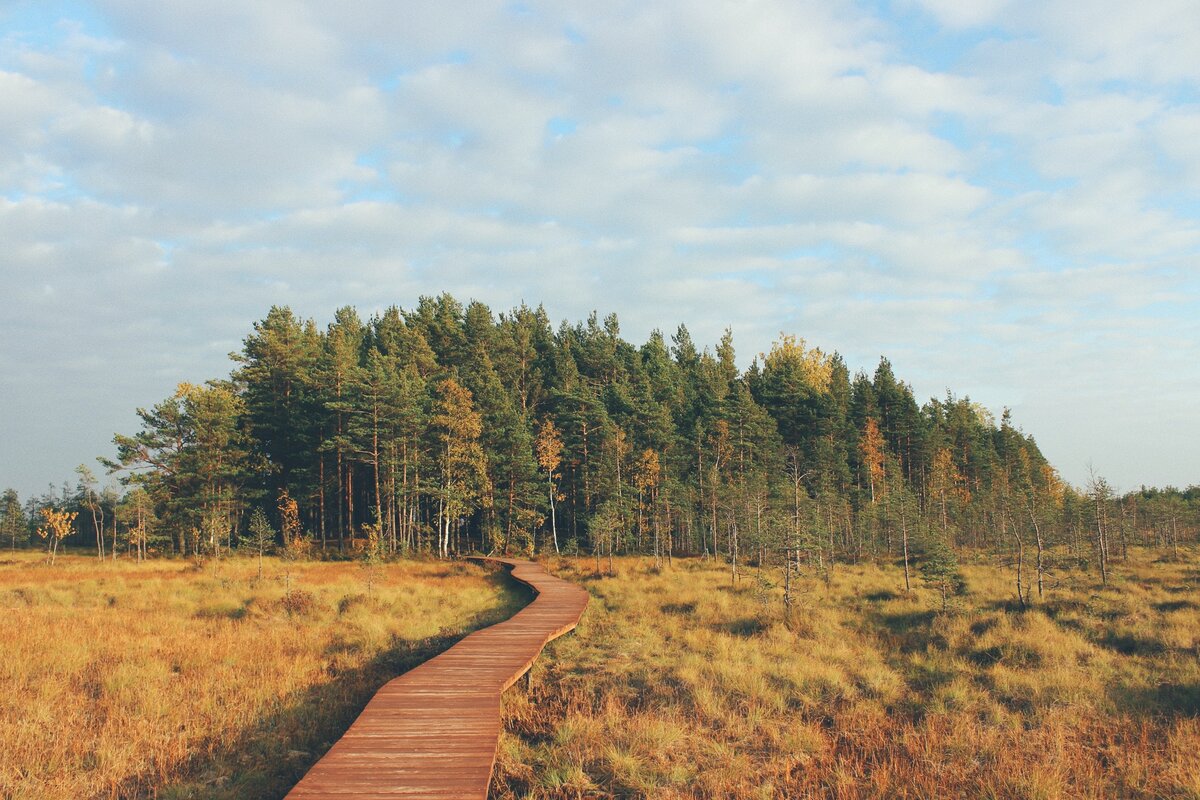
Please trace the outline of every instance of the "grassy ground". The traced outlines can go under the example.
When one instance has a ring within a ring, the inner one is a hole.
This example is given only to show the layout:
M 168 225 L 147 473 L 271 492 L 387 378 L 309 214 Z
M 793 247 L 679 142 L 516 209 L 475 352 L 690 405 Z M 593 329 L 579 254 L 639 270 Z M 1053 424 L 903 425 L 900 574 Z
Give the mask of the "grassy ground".
M 689 561 L 657 573 L 647 561 L 620 560 L 616 577 L 596 577 L 591 561 L 551 563 L 557 575 L 582 582 L 595 597 L 576 635 L 558 640 L 535 668 L 532 695 L 515 689 L 505 696 L 506 728 L 493 787 L 493 797 L 589 797 L 1200 798 L 1200 570 L 1192 565 L 1142 562 L 1115 565 L 1116 576 L 1108 589 L 1084 574 L 1065 574 L 1043 603 L 1028 612 L 1015 608 L 1010 573 L 986 566 L 966 567 L 970 593 L 945 615 L 931 589 L 904 593 L 902 574 L 893 567 L 841 566 L 830 583 L 807 582 L 800 611 L 788 625 L 781 618 L 778 593 L 750 569 L 737 587 L 711 562 Z
M 0 554 L 0 797 L 12 800 L 146 797 L 169 798 L 279 798 L 341 733 L 381 683 L 447 647 L 465 632 L 510 616 L 527 598 L 495 571 L 470 565 L 411 562 L 381 567 L 371 576 L 354 563 L 286 564 L 268 559 L 263 580 L 254 561 L 211 562 L 200 569 L 184 561 L 102 564 L 83 557 L 61 558 L 50 568 L 36 554 Z

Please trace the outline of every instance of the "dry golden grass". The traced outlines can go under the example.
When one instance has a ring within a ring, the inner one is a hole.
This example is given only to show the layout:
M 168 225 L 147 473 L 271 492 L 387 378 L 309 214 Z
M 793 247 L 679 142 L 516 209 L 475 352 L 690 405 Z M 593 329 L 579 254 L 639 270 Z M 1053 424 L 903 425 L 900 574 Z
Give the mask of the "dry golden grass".
M 31 553 L 0 558 L 0 797 L 13 800 L 146 797 L 175 798 L 266 798 L 281 796 L 345 729 L 375 690 L 387 680 L 448 646 L 468 630 L 509 617 L 527 599 L 498 573 L 475 565 L 408 562 L 379 567 L 369 587 L 366 572 L 354 563 L 306 563 L 289 567 L 268 559 L 265 579 L 258 580 L 256 561 L 211 562 L 199 569 L 185 561 L 103 564 L 84 557 L 62 558 L 51 568 Z M 284 595 L 284 569 L 291 570 L 291 596 Z
M 941 615 L 934 592 L 921 588 L 906 596 L 901 573 L 891 566 L 840 566 L 830 583 L 807 583 L 801 609 L 789 625 L 781 619 L 778 592 L 750 571 L 733 589 L 726 569 L 694 560 L 657 572 L 645 560 L 620 560 L 616 577 L 595 577 L 591 562 L 550 564 L 555 573 L 585 584 L 595 597 L 576 634 L 557 641 L 535 668 L 532 697 L 516 690 L 505 695 L 506 726 L 493 791 L 494 797 L 1083 798 L 1200 798 L 1200 570 L 1185 564 L 1145 563 L 1115 564 L 1116 578 L 1107 590 L 1087 575 L 1069 573 L 1037 608 L 1022 612 L 1012 606 L 1011 573 L 986 566 L 966 567 L 970 593 L 955 611 Z

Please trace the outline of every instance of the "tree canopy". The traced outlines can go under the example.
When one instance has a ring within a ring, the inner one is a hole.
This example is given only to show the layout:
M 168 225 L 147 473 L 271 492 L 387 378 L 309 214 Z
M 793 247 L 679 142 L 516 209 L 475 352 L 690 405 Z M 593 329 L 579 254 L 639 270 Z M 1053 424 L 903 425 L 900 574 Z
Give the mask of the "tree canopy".
M 1133 536 L 1173 548 L 1193 536 L 1198 491 L 1151 490 L 1095 501 L 1068 486 L 1006 411 L 1000 421 L 969 399 L 950 394 L 921 403 L 884 357 L 872 374 L 851 374 L 842 358 L 787 334 L 741 371 L 729 330 L 713 348 L 699 348 L 683 324 L 669 339 L 657 330 L 639 347 L 623 339 L 616 315 L 553 327 L 544 309 L 521 306 L 503 314 L 444 295 L 362 319 L 353 308 L 340 308 L 325 328 L 276 306 L 247 334 L 229 377 L 198 385 L 185 384 L 154 408 L 138 410 L 141 430 L 115 436 L 116 456 L 103 463 L 138 493 L 123 501 L 82 488 L 75 494 L 80 539 L 105 543 L 103 527 L 125 524 L 144 552 L 148 536 L 178 552 L 228 547 L 245 540 L 255 509 L 256 531 L 282 528 L 276 498 L 290 497 L 300 529 L 321 549 L 347 549 L 374 534 L 389 552 L 432 552 L 556 550 L 720 555 L 736 571 L 745 560 L 825 564 L 864 558 L 907 558 L 909 542 L 937 542 L 927 557 L 945 562 L 948 552 L 975 547 L 1012 560 L 1035 550 L 1038 582 L 1053 563 L 1043 550 L 1056 547 L 1082 562 Z M 4 531 L 11 547 L 37 514 L 5 496 Z

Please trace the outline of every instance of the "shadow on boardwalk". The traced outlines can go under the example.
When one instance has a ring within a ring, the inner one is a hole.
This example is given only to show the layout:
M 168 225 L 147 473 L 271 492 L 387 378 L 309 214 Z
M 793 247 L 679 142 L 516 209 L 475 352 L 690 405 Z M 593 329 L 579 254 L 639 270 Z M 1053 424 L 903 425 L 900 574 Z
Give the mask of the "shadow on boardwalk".
M 115 793 L 115 797 L 166 800 L 276 800 L 283 797 L 349 727 L 373 695 L 391 679 L 443 653 L 474 632 L 510 618 L 533 599 L 534 593 L 499 570 L 485 577 L 489 583 L 503 589 L 503 603 L 472 618 L 461 629 L 418 640 L 396 640 L 393 646 L 362 666 L 330 677 L 329 681 L 280 699 L 279 710 L 252 721 L 233 738 L 209 741 L 200 747 L 184 771 L 190 779 L 161 786 L 152 774 L 129 779 Z
M 583 588 L 548 574 L 541 565 L 528 561 L 488 558 L 511 568 L 512 577 L 533 587 L 538 594 L 534 601 L 508 620 L 477 631 L 443 653 L 389 682 L 378 692 L 342 737 L 287 796 L 291 800 L 315 800 L 319 798 L 361 798 L 404 797 L 487 798 L 501 728 L 499 696 L 528 670 L 549 641 L 574 629 L 587 605 L 589 595 Z

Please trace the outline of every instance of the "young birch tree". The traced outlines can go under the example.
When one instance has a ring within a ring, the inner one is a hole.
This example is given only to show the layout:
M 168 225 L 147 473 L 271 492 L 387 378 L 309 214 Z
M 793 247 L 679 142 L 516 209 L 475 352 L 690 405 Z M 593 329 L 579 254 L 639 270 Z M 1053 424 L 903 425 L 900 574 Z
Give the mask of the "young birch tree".
M 556 554 L 560 552 L 557 534 L 556 513 L 556 496 L 557 492 L 556 477 L 556 472 L 561 462 L 563 446 L 563 441 L 552 419 L 546 419 L 539 430 L 535 444 L 538 463 L 547 476 L 550 508 L 550 517 L 553 543 Z
M 37 529 L 37 535 L 47 541 L 49 561 L 53 564 L 56 556 L 59 543 L 73 532 L 73 525 L 78 512 L 61 511 L 48 507 L 40 510 L 46 524 Z
M 470 391 L 449 377 L 438 384 L 435 411 L 431 421 L 439 452 L 440 481 L 437 518 L 439 535 L 439 554 L 443 559 L 450 556 L 452 527 L 476 507 L 487 482 L 485 456 L 479 441 L 482 430 L 481 416 L 474 408 Z

